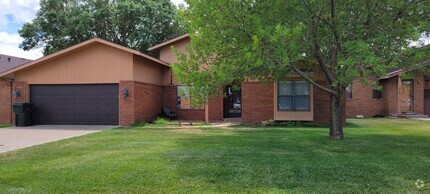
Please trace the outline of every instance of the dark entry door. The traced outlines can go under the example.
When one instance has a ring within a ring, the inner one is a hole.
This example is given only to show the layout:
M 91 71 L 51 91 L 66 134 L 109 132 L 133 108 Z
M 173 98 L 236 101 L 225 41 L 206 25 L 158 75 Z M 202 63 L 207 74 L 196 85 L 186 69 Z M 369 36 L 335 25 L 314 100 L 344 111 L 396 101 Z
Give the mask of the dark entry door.
M 413 112 L 413 81 L 411 80 L 402 80 L 401 91 L 401 112 L 405 113 L 409 112 Z
M 118 84 L 93 84 L 89 85 L 30 85 L 30 99 L 34 106 L 33 120 L 35 124 L 81 125 L 117 125 L 119 122 L 119 91 Z
M 237 90 L 234 90 L 233 87 L 229 86 L 225 89 L 226 96 L 224 99 L 224 118 L 240 118 L 241 116 L 242 110 L 242 106 L 241 89 Z
M 429 115 L 430 115 L 430 89 L 425 89 L 424 92 L 425 90 L 424 95 L 424 114 Z

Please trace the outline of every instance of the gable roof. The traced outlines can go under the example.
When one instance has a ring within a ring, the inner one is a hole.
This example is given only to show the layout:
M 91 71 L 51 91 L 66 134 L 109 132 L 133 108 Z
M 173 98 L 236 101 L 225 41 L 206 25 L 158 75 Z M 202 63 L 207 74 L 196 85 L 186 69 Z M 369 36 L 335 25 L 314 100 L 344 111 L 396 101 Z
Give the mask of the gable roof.
M 160 49 L 162 47 L 172 44 L 176 42 L 184 39 L 189 38 L 189 34 L 185 34 L 185 35 L 180 36 L 176 38 L 169 40 L 160 44 L 154 46 L 147 49 L 149 51 L 156 51 Z
M 8 70 L 4 72 L 0 72 L 0 77 L 10 74 L 15 72 L 41 63 L 44 62 L 55 59 L 59 57 L 79 49 L 98 43 L 113 47 L 133 54 L 144 58 L 157 63 L 164 66 L 170 67 L 169 64 L 156 58 L 150 56 L 142 53 L 139 51 L 128 48 L 108 41 L 98 38 L 93 38 L 91 39 L 83 42 L 62 50 L 57 52 L 38 59 L 36 60 Z
M 8 55 L 0 54 L 0 73 L 7 71 L 14 68 L 22 65 L 31 61 L 31 60 L 18 57 Z

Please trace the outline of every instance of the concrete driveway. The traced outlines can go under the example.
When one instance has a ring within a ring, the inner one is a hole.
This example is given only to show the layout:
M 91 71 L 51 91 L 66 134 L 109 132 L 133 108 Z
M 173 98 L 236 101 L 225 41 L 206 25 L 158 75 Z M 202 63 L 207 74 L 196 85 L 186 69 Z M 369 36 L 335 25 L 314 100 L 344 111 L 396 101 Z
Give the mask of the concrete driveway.
M 14 127 L 0 128 L 0 153 L 41 144 L 60 140 L 83 135 L 92 133 L 107 129 L 111 129 L 117 126 L 85 125 L 35 125 L 37 126 L 23 127 Z

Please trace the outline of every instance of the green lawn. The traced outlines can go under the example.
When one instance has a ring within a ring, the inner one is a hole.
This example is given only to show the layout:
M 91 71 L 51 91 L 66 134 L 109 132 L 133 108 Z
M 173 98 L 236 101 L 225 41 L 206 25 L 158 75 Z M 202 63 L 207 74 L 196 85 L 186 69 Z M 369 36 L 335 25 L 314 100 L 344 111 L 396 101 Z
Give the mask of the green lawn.
M 10 124 L 0 124 L 0 128 L 3 128 L 13 126 Z
M 119 192 L 160 193 L 219 192 L 228 193 L 234 192 L 341 193 L 430 193 L 430 122 L 399 119 L 351 119 L 345 131 L 345 141 L 332 142 L 328 141 L 326 128 L 255 128 L 242 126 L 233 128 L 171 129 L 149 125 L 124 129 L 115 129 L 7 153 L 0 154 L 0 193 L 68 193 L 72 192 L 87 193 L 114 193 Z M 424 181 L 424 187 L 419 189 L 415 185 L 417 178 Z

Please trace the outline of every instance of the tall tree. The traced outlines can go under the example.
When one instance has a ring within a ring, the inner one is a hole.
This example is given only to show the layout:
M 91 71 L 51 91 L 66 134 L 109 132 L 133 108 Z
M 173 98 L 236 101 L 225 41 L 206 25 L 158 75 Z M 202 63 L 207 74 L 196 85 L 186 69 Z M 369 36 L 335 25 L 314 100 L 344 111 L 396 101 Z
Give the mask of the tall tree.
M 37 13 L 36 18 L 25 24 L 19 33 L 24 39 L 20 46 L 23 50 L 28 50 L 36 48 L 44 48 L 44 54 L 46 55 L 84 41 L 94 37 L 100 38 L 144 52 L 151 46 L 182 34 L 183 32 L 177 21 L 177 8 L 168 0 L 41 0 L 40 5 L 40 9 Z
M 181 62 L 174 65 L 174 70 L 181 82 L 205 89 L 195 93 L 206 97 L 216 92 L 219 87 L 233 83 L 238 84 L 247 79 L 265 81 L 279 81 L 285 79 L 287 75 L 296 74 L 331 96 L 331 123 L 329 135 L 331 140 L 344 139 L 342 120 L 342 99 L 346 88 L 354 79 L 385 74 L 387 68 L 398 66 L 404 52 L 411 54 L 412 48 L 408 47 L 410 42 L 419 38 L 421 33 L 429 31 L 430 8 L 428 0 L 338 0 L 273 0 L 269 1 L 259 0 L 188 0 L 189 7 L 184 14 L 192 40 L 187 55 L 179 53 Z M 324 72 L 327 85 L 316 83 L 305 71 L 314 65 Z

